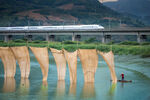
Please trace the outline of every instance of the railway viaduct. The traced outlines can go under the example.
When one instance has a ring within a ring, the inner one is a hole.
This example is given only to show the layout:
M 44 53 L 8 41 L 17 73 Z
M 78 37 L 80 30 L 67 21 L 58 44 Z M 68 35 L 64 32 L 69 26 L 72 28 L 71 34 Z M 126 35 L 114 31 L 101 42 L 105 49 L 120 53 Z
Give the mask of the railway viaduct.
M 9 30 L 1 29 L 0 32 L 1 37 L 3 34 L 4 38 L 4 41 L 7 42 L 10 40 L 13 35 L 22 35 L 28 39 L 28 40 L 32 40 L 32 36 L 35 35 L 44 35 L 47 42 L 48 41 L 54 41 L 56 35 L 68 35 L 72 36 L 72 41 L 76 41 L 80 40 L 81 36 L 87 35 L 92 36 L 101 36 L 102 38 L 102 43 L 106 43 L 110 41 L 111 41 L 111 37 L 114 35 L 120 36 L 121 35 L 133 35 L 137 37 L 137 41 L 138 43 L 142 42 L 146 40 L 148 35 L 150 35 L 150 28 L 128 28 L 112 29 L 58 29 L 60 30 L 56 29 L 51 30 L 49 29 L 23 29 L 18 28 L 11 30 L 11 29 Z

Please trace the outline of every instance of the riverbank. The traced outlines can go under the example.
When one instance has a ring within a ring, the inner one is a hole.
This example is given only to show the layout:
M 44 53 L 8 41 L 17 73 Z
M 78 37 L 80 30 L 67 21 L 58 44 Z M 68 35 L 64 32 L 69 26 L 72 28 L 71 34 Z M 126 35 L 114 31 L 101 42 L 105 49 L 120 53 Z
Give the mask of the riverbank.
M 70 51 L 74 51 L 78 49 L 95 49 L 105 52 L 107 52 L 111 50 L 115 53 L 113 54 L 122 55 L 126 55 L 130 54 L 135 55 L 140 55 L 142 57 L 150 57 L 150 46 L 149 44 L 143 45 L 132 45 L 116 44 L 108 44 L 96 43 L 92 43 L 76 42 L 71 42 L 67 41 L 63 42 L 55 42 L 39 41 L 35 41 L 29 42 L 18 40 L 19 41 L 15 40 L 17 41 L 11 41 L 7 43 L 1 41 L 0 43 L 0 47 L 9 47 L 20 46 L 24 46 L 41 47 L 45 47 L 59 49 L 63 49 L 61 48 L 67 49 L 65 50 L 72 52 Z

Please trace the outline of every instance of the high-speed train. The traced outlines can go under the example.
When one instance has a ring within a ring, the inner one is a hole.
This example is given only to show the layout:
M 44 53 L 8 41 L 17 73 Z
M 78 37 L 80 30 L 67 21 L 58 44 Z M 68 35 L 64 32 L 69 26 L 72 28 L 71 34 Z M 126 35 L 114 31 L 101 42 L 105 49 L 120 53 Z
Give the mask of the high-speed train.
M 104 29 L 104 27 L 100 25 L 94 25 L 96 24 L 92 25 L 70 25 L 56 26 L 30 26 L 16 27 L 0 27 L 0 31 L 12 31 L 10 30 L 14 31 L 21 30 L 19 31 L 24 30 L 99 30 Z

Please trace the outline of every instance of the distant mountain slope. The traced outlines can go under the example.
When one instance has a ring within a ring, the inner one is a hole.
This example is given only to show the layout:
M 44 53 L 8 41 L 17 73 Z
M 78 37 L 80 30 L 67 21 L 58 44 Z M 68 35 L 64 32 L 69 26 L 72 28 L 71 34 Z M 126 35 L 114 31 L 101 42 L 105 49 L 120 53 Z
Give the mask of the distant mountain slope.
M 0 26 L 6 26 L 25 25 L 45 25 L 72 24 L 101 24 L 105 26 L 109 26 L 108 25 L 109 20 L 111 20 L 111 25 L 113 26 L 117 26 L 119 25 L 119 21 L 122 20 L 122 24 L 123 22 L 125 26 L 143 26 L 143 24 L 139 21 L 136 19 L 130 18 L 126 16 L 124 16 L 114 11 L 107 7 L 106 7 L 97 0 L 1 0 L 0 3 Z
M 103 4 L 105 5 L 112 8 L 117 11 L 121 12 L 125 12 L 140 16 L 145 16 L 150 15 L 150 10 L 149 12 L 150 6 L 150 0 L 119 0 L 116 2 L 107 2 Z
M 150 23 L 150 10 L 149 12 L 150 8 L 150 0 L 119 0 L 116 2 L 105 2 L 103 3 L 104 5 L 109 7 L 116 11 L 123 13 L 127 13 L 142 17 L 142 19 L 144 19 Z

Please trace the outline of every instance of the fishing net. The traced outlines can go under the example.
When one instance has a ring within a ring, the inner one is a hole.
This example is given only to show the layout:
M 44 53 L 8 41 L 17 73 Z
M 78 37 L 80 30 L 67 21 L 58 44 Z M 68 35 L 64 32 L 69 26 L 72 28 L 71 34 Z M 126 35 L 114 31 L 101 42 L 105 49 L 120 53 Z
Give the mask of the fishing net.
M 66 60 L 62 50 L 59 50 L 51 48 L 50 49 L 54 57 L 56 63 L 57 69 L 58 80 L 65 80 L 66 68 Z
M 112 82 L 115 83 L 117 82 L 117 79 L 115 71 L 114 60 L 114 55 L 112 51 L 108 52 L 109 53 L 105 53 L 98 51 L 98 52 L 103 58 L 107 64 L 110 70 Z
M 47 47 L 43 48 L 31 47 L 30 48 L 31 50 L 35 56 L 40 65 L 42 71 L 43 77 L 43 81 L 46 81 L 48 76 L 49 62 L 49 58 L 48 51 Z
M 14 77 L 16 72 L 16 62 L 15 57 L 13 53 L 9 47 L 0 47 L 0 57 L 2 60 L 2 62 L 4 66 L 4 73 L 5 75 L 3 76 L 8 77 Z
M 98 56 L 96 50 L 97 49 L 90 49 L 92 50 L 84 49 L 79 49 L 78 52 L 79 57 L 81 61 L 84 75 L 84 81 L 87 82 L 94 82 L 95 78 L 95 74 L 98 64 Z
M 21 74 L 21 78 L 28 78 L 30 73 L 30 59 L 29 52 L 27 47 L 23 46 L 24 47 L 11 47 L 11 51 L 12 50 L 14 54 L 16 59 L 18 62 L 20 68 Z
M 77 51 L 73 52 L 68 52 L 65 50 L 63 50 L 65 55 L 65 57 L 67 61 L 69 69 L 70 77 L 70 83 L 76 83 L 77 77 Z

